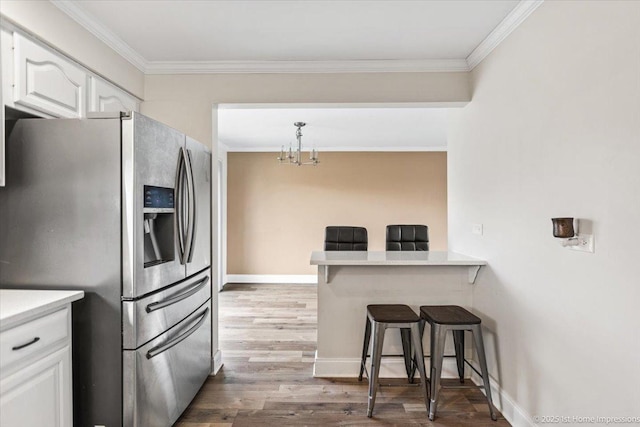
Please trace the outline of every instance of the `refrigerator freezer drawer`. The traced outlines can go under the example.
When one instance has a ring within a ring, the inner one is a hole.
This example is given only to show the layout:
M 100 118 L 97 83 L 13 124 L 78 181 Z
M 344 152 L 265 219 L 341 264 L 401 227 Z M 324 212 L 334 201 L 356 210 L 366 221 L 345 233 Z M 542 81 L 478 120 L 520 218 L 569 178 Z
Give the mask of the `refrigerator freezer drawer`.
M 192 313 L 211 297 L 211 271 L 208 269 L 163 291 L 138 300 L 122 302 L 123 330 L 123 348 L 130 350 L 137 348 L 169 329 Z
M 170 426 L 176 421 L 192 400 L 210 373 L 211 354 L 211 326 L 210 299 L 189 317 L 168 331 L 137 350 L 123 350 L 123 400 L 124 404 L 123 423 L 124 427 Z

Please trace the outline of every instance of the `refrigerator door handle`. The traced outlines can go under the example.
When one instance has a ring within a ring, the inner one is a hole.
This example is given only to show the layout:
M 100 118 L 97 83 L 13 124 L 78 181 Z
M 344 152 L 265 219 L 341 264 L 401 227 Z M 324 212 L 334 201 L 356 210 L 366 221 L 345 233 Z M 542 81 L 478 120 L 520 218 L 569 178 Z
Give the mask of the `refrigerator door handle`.
M 207 307 L 200 316 L 200 320 L 192 327 L 183 333 L 176 337 L 168 341 L 163 344 L 157 346 L 147 352 L 146 357 L 148 360 L 170 349 L 181 342 L 187 338 L 197 330 L 204 322 L 209 312 L 209 308 Z
M 193 253 L 193 249 L 195 241 L 196 206 L 196 197 L 194 184 L 193 171 L 191 160 L 191 155 L 190 150 L 185 150 L 183 156 L 185 160 L 185 170 L 187 185 L 187 197 L 188 209 L 187 230 L 185 254 L 185 263 L 188 263 L 192 261 Z
M 179 152 L 178 161 L 176 181 L 176 210 L 175 208 L 176 215 L 176 219 L 178 240 L 178 244 L 180 263 L 184 265 L 186 261 L 185 252 L 185 227 L 183 214 L 184 210 L 183 200 L 185 163 L 184 158 L 184 148 L 181 147 Z
M 208 282 L 210 278 L 209 276 L 206 276 L 186 291 L 170 298 L 148 304 L 145 309 L 148 314 L 152 312 L 166 307 L 174 304 L 187 298 L 196 293 L 205 286 Z

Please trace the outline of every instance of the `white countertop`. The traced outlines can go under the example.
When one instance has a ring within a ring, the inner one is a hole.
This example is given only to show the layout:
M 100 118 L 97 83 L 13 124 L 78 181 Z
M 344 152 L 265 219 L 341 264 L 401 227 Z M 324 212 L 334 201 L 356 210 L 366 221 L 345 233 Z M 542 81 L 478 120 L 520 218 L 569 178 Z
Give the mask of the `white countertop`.
M 421 266 L 478 266 L 487 265 L 486 261 L 461 254 L 445 251 L 336 251 L 313 251 L 311 257 L 310 265 L 365 265 L 398 266 L 406 265 Z
M 34 290 L 0 289 L 0 331 L 9 328 L 18 323 L 42 313 L 83 298 L 85 293 L 81 291 L 45 290 Z

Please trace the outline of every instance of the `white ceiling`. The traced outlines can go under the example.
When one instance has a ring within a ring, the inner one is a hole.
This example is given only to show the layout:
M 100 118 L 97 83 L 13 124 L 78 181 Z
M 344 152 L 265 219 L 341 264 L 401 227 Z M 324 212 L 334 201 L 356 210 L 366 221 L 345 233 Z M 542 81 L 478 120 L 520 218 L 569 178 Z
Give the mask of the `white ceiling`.
M 74 2 L 113 31 L 146 59 L 152 61 L 290 60 L 449 59 L 464 59 L 504 18 L 517 4 L 518 0 L 480 1 L 326 1 L 145 1 L 83 0 Z
M 446 151 L 446 108 L 392 108 L 378 107 L 374 108 L 352 107 L 347 108 L 338 106 L 327 108 L 291 107 L 283 108 L 270 106 L 252 107 L 226 106 L 221 104 L 218 111 L 218 137 L 220 142 L 228 147 L 230 151 L 278 151 L 281 146 L 295 143 L 296 127 L 292 124 L 300 120 L 308 124 L 302 128 L 303 151 L 314 148 L 324 151 Z
M 299 66 L 292 71 L 314 72 L 341 69 L 336 63 L 353 63 L 345 71 L 464 71 L 472 68 L 540 4 L 542 0 L 230 0 L 223 1 L 203 0 L 51 0 L 54 4 L 115 49 L 145 72 L 174 72 L 178 70 L 189 72 L 240 72 L 244 63 L 247 72 L 271 71 L 284 63 L 294 62 Z M 268 62 L 272 68 L 263 65 Z

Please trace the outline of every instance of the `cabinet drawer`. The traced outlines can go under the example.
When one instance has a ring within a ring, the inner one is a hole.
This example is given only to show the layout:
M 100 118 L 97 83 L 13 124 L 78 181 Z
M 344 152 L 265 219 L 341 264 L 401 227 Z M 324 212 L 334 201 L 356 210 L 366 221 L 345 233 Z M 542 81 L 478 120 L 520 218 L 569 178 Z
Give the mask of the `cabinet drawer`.
M 44 357 L 54 345 L 66 342 L 70 340 L 70 311 L 68 307 L 44 316 L 35 319 L 0 333 L 0 368 L 4 374 L 8 373 L 5 369 L 10 366 L 23 361 L 28 361 L 34 357 Z

